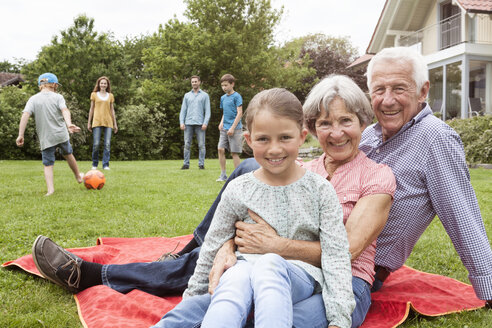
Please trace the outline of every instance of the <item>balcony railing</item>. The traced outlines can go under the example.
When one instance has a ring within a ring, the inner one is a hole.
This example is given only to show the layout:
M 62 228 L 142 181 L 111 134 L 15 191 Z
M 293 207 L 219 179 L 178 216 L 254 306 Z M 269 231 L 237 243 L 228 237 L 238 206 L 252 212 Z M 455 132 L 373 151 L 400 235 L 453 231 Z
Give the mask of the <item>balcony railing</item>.
M 424 39 L 435 39 L 439 34 L 440 38 L 440 45 L 439 50 L 451 47 L 462 42 L 461 35 L 461 13 L 459 13 L 430 26 L 426 27 L 406 36 L 402 36 L 399 40 L 399 44 L 402 46 L 411 46 L 423 42 Z

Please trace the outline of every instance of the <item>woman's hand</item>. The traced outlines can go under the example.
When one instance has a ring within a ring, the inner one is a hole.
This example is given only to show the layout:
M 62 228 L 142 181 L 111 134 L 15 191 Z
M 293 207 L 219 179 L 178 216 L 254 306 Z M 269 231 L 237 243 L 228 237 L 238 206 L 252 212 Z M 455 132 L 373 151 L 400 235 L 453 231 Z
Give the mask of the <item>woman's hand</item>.
M 213 265 L 209 275 L 209 293 L 212 294 L 217 286 L 223 273 L 228 269 L 233 266 L 238 261 L 234 252 L 235 247 L 234 242 L 231 238 L 220 248 L 215 257 Z

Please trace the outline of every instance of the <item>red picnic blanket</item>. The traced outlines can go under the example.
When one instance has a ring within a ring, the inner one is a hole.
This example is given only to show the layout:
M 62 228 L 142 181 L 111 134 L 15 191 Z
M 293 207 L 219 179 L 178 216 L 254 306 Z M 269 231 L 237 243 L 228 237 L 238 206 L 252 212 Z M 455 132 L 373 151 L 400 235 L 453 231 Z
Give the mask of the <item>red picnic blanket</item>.
M 372 304 L 362 328 L 385 328 L 396 327 L 405 321 L 410 309 L 427 316 L 437 316 L 460 311 L 477 309 L 483 307 L 485 303 L 477 298 L 471 286 L 448 277 L 421 272 L 405 266 L 389 276 L 380 291 L 372 294 Z M 158 297 L 135 289 L 127 294 L 122 294 L 102 284 L 87 289 L 75 295 L 79 316 L 83 326 L 89 328 L 148 327 L 159 321 L 162 316 L 180 302 L 182 296 Z M 153 261 L 165 252 L 174 250 L 178 244 L 177 250 L 181 249 L 193 237 L 191 235 L 172 238 L 99 238 L 96 246 L 84 248 L 67 249 L 85 260 L 105 264 L 118 264 Z M 2 267 L 15 266 L 40 277 L 30 254 L 18 259 L 4 263 Z

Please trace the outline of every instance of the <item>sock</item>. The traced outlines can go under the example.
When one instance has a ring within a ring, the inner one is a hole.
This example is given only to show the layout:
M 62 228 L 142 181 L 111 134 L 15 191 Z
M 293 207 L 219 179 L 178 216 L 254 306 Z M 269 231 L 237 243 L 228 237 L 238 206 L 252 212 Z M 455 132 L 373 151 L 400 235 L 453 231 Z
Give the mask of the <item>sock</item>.
M 193 238 L 181 251 L 176 254 L 180 255 L 180 256 L 190 252 L 194 249 L 199 246 L 196 240 Z
M 79 284 L 81 290 L 97 285 L 102 285 L 102 264 L 91 262 L 86 261 L 82 261 L 81 266 L 81 273 L 80 286 Z
M 226 171 L 227 170 L 223 170 L 222 172 L 221 170 L 221 175 L 226 176 L 227 176 Z

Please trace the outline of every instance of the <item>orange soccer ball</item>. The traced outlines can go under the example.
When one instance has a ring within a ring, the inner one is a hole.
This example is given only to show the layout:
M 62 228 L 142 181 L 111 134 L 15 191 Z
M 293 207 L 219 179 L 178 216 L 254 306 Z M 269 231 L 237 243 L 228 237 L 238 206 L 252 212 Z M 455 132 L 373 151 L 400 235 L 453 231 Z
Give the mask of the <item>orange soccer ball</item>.
M 98 190 L 102 189 L 104 185 L 106 180 L 104 175 L 101 171 L 95 170 L 90 170 L 85 174 L 83 178 L 85 187 L 88 189 L 94 189 Z

